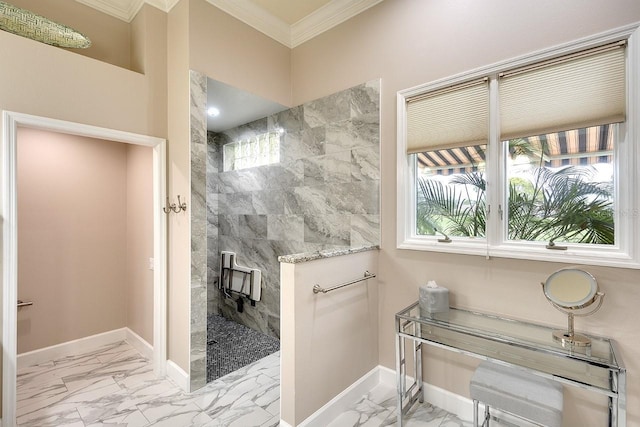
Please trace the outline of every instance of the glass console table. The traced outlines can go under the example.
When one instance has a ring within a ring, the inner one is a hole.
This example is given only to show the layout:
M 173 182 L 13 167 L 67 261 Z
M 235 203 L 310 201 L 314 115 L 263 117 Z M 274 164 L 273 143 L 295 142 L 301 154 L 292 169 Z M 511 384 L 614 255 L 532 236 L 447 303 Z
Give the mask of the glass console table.
M 519 367 L 539 376 L 553 379 L 562 383 L 593 391 L 609 397 L 609 426 L 624 427 L 626 423 L 626 371 L 613 340 L 605 338 L 590 336 L 592 343 L 590 347 L 564 347 L 552 337 L 553 328 L 537 324 L 499 317 L 493 315 L 452 308 L 448 312 L 422 316 L 417 302 L 397 313 L 395 317 L 396 345 L 396 369 L 398 393 L 398 426 L 403 426 L 403 416 L 416 401 L 423 402 L 422 375 L 422 347 L 426 344 L 502 364 Z M 410 351 L 413 361 L 413 378 L 408 378 L 406 341 L 411 343 Z

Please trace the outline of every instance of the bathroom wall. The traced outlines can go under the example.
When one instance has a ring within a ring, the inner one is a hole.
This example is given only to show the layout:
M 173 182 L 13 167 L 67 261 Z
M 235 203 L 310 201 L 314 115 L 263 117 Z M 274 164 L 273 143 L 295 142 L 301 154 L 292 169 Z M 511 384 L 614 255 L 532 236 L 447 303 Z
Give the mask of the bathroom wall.
M 130 144 L 126 144 L 126 275 L 126 325 L 148 343 L 154 346 L 153 335 L 154 292 L 153 270 L 148 267 L 154 252 L 153 215 L 153 148 Z
M 377 79 L 218 134 L 208 133 L 207 203 L 209 207 L 208 250 L 207 258 L 210 313 L 219 312 L 247 326 L 276 337 L 280 336 L 280 265 L 276 258 L 281 255 L 339 247 L 353 247 L 379 243 L 379 98 L 380 84 Z M 237 311 L 235 300 L 220 298 L 216 304 L 219 256 L 221 250 L 236 252 L 239 264 L 261 269 L 263 276 L 262 300 L 254 307 L 245 303 L 243 314 Z M 279 163 L 240 170 L 223 171 L 221 145 L 278 129 L 282 130 Z
M 296 426 L 378 365 L 378 282 L 375 277 L 325 294 L 313 294 L 313 286 L 317 283 L 324 287 L 329 287 L 361 277 L 366 270 L 377 274 L 379 250 L 371 250 L 362 252 L 297 263 L 282 263 L 281 276 L 283 294 L 281 364 L 281 419 L 292 426 Z
M 418 285 L 430 279 L 450 288 L 452 305 L 565 327 L 567 319 L 544 299 L 539 285 L 548 275 L 567 264 L 459 255 L 397 249 L 396 193 L 397 129 L 396 95 L 397 91 L 559 44 L 605 31 L 640 20 L 640 2 L 633 0 L 581 0 L 521 2 L 506 0 L 465 1 L 427 0 L 383 1 L 348 21 L 293 49 L 292 54 L 293 99 L 295 103 L 302 103 L 375 76 L 382 77 L 381 142 L 381 210 L 382 248 L 380 254 L 380 364 L 393 369 L 395 364 L 394 335 L 394 314 L 418 299 Z M 640 313 L 636 305 L 640 298 L 640 270 L 587 266 L 607 295 L 601 310 L 593 315 L 576 321 L 576 329 L 612 337 L 617 341 L 628 371 L 628 426 L 640 426 L 640 342 L 637 338 Z M 451 352 L 428 349 L 423 364 L 426 382 L 463 396 L 468 396 L 468 385 L 477 361 L 465 356 L 452 357 Z M 607 410 L 606 398 L 581 391 L 573 387 L 565 387 L 564 426 L 592 426 L 605 425 Z
M 207 167 L 206 104 L 206 95 L 207 81 L 206 76 L 196 71 L 191 70 L 189 74 L 190 78 L 190 119 L 191 133 L 190 154 L 191 164 L 190 169 L 191 193 L 189 210 L 191 233 L 191 275 L 190 298 L 191 302 L 190 325 L 190 379 L 191 391 L 206 385 L 206 351 L 207 329 L 207 281 L 208 273 L 207 258 L 208 254 L 207 241 Z
M 167 37 L 162 38 L 167 42 L 167 57 L 168 143 L 168 195 L 185 194 L 187 205 L 191 206 L 192 179 L 191 124 L 189 74 L 191 70 L 285 105 L 291 105 L 290 64 L 290 49 L 226 13 L 204 0 L 180 0 L 167 15 Z M 189 375 L 192 390 L 204 382 L 203 333 L 206 328 L 206 298 L 196 302 L 192 297 L 194 281 L 191 275 L 193 265 L 192 214 L 189 207 L 187 213 L 169 216 L 169 257 L 171 264 L 169 271 L 169 347 L 171 359 Z M 201 318 L 201 302 L 205 307 L 205 319 Z M 201 164 L 206 165 L 206 157 L 202 157 Z M 202 238 L 206 249 L 206 234 Z M 201 285 L 197 280 L 196 289 Z
M 17 173 L 18 205 L 18 294 L 21 299 L 34 301 L 34 305 L 18 310 L 18 354 L 129 326 L 136 333 L 152 344 L 153 300 L 152 273 L 148 268 L 148 258 L 153 255 L 152 215 L 151 192 L 143 190 L 152 186 L 151 149 L 146 147 L 132 147 L 126 144 L 24 128 L 19 128 Z
M 71 27 L 88 37 L 93 44 L 87 49 L 66 49 L 72 52 L 103 61 L 124 68 L 130 68 L 131 24 L 90 7 L 75 0 L 12 0 L 8 3 L 46 17 L 61 24 Z

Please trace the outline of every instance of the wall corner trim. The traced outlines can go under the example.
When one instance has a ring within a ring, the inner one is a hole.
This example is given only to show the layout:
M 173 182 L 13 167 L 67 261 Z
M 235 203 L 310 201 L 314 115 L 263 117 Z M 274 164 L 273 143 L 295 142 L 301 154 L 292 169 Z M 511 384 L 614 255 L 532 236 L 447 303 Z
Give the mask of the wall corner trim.
M 150 360 L 153 360 L 153 346 L 132 330 L 127 327 L 123 329 L 125 329 L 126 341 L 140 353 L 141 355 Z
M 189 375 L 179 366 L 171 360 L 167 360 L 166 367 L 166 371 L 167 377 L 183 390 L 188 393 L 190 389 L 190 382 Z

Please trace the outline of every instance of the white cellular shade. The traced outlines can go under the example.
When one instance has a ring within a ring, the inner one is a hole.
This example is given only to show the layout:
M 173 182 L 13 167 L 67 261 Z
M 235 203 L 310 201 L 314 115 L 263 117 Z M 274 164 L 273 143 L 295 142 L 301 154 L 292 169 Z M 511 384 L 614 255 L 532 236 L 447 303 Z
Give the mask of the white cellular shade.
M 407 152 L 411 154 L 438 149 L 482 144 L 486 144 L 488 134 L 489 90 L 485 79 L 474 82 L 452 87 L 411 98 L 407 102 Z
M 621 122 L 625 120 L 625 49 L 619 45 L 610 49 L 575 56 L 565 60 L 553 61 L 521 71 L 517 70 L 502 76 L 499 83 L 500 121 L 501 136 L 502 140 L 611 123 Z

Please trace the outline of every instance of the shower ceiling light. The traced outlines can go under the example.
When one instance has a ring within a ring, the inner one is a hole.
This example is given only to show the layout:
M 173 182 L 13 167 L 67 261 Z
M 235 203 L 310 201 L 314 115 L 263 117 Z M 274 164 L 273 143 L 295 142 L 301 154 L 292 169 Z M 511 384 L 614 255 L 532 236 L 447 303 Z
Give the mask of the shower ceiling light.
M 207 114 L 212 117 L 216 117 L 220 115 L 220 111 L 218 108 L 214 107 L 210 107 L 207 111 Z
M 87 48 L 91 46 L 91 41 L 87 37 L 73 29 L 50 20 L 27 10 L 19 8 L 3 1 L 0 1 L 0 29 L 21 36 L 25 37 L 54 46 L 69 48 Z

